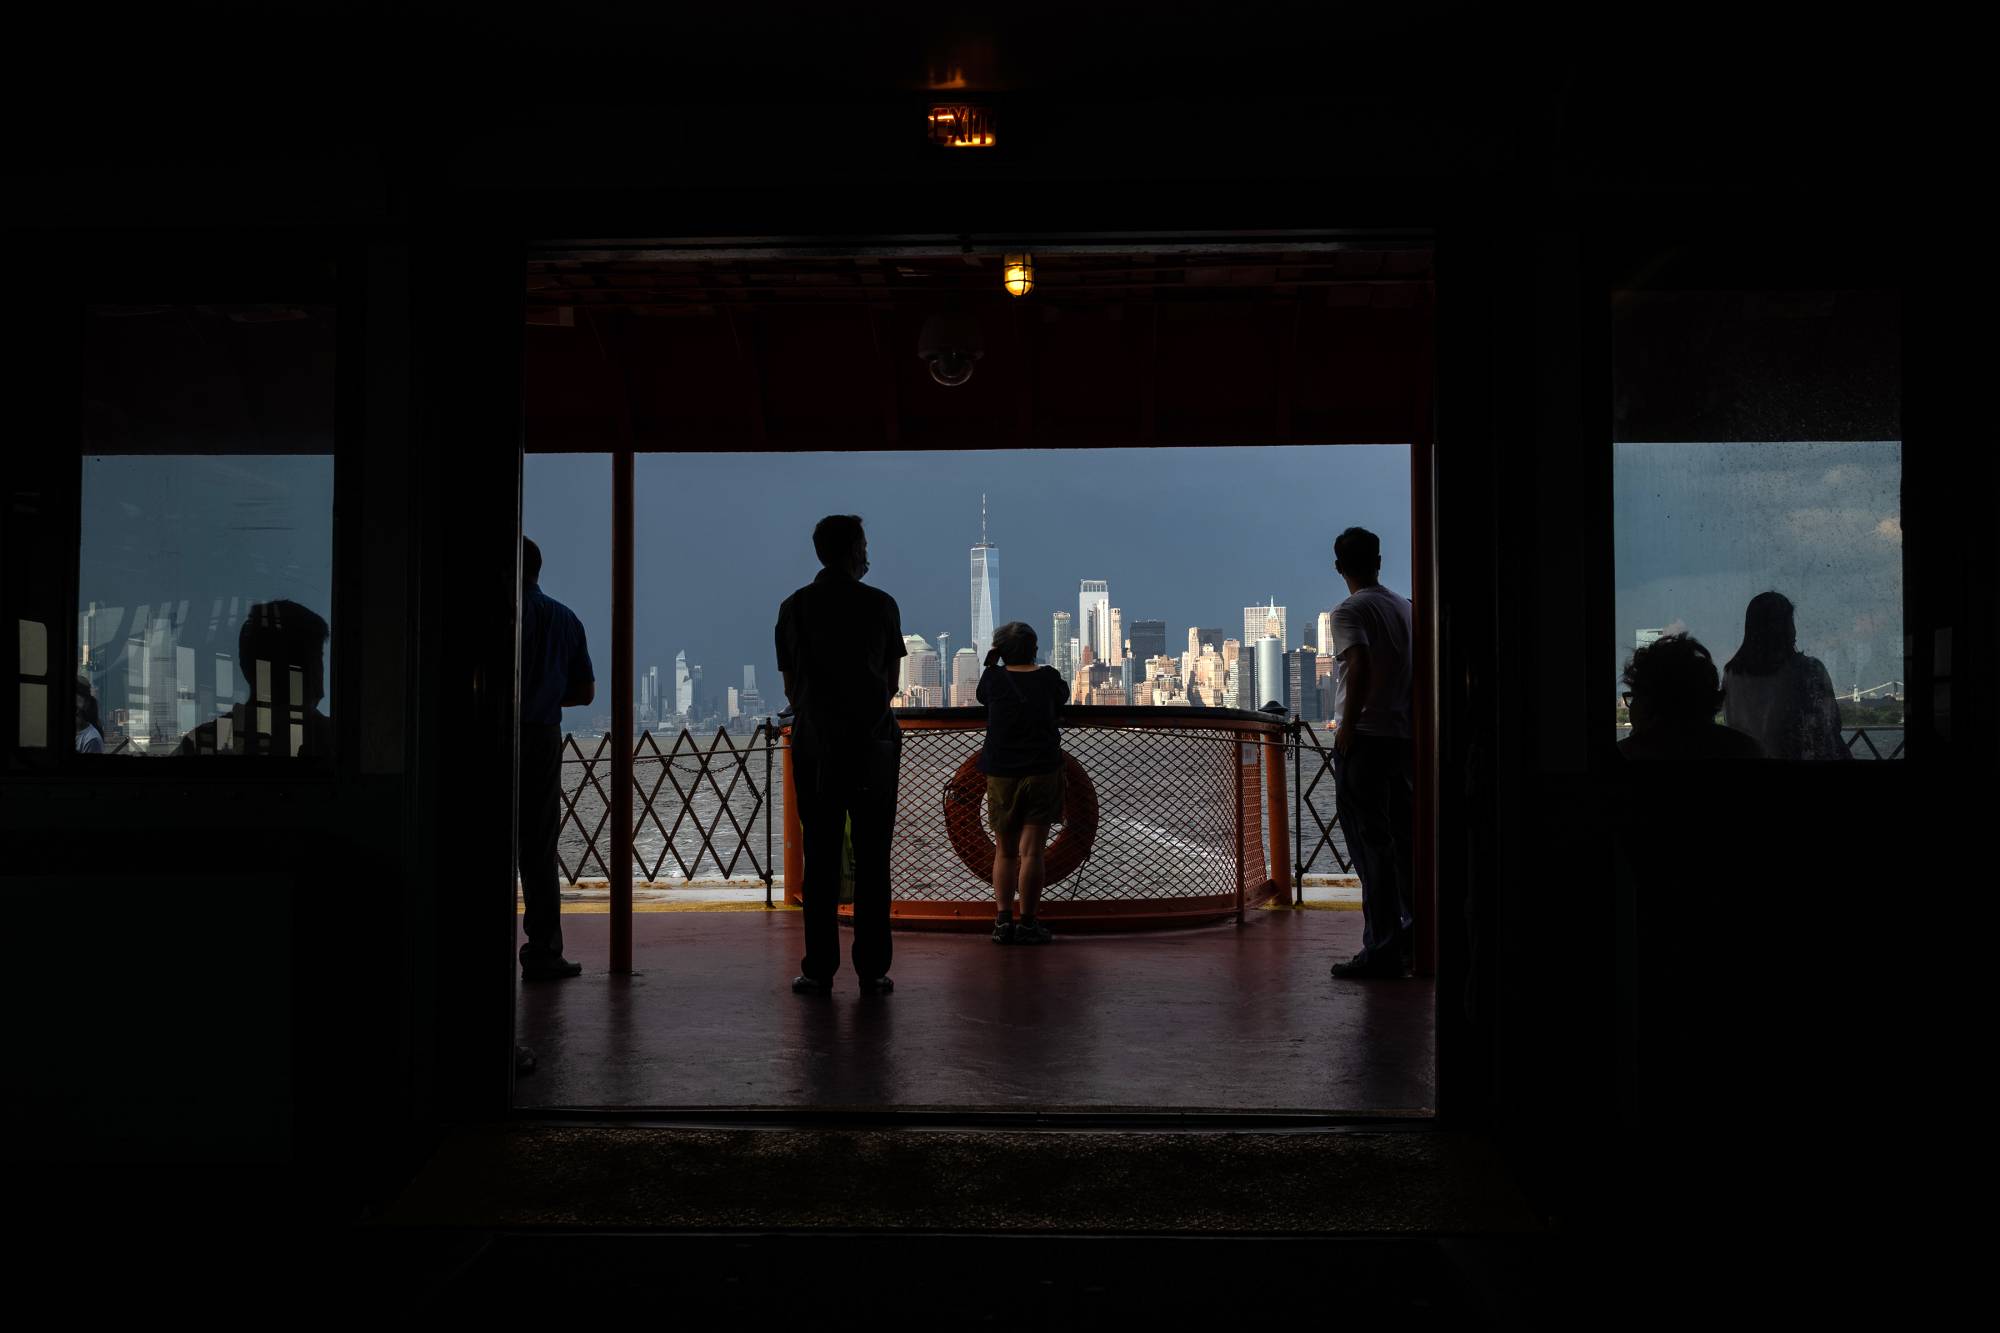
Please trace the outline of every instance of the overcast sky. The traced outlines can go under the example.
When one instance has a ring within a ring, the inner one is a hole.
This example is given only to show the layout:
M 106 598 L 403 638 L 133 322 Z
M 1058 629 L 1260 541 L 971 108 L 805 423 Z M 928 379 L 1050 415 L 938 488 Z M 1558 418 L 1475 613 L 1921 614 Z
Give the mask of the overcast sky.
M 818 568 L 809 540 L 813 524 L 826 513 L 859 512 L 870 535 L 871 582 L 898 598 L 906 633 L 952 634 L 951 650 L 970 645 L 969 547 L 978 539 L 980 492 L 988 495 L 990 537 L 1001 554 L 1000 620 L 1026 619 L 1046 644 L 1054 611 L 1076 611 L 1079 580 L 1102 577 L 1125 617 L 1167 620 L 1169 650 L 1179 652 L 1189 625 L 1214 625 L 1240 637 L 1244 606 L 1272 598 L 1288 609 L 1288 647 L 1305 643 L 1317 611 L 1330 609 L 1346 592 L 1332 568 L 1332 536 L 1351 523 L 1369 527 L 1384 539 L 1384 582 L 1407 594 L 1410 564 L 1408 454 L 1403 446 L 1298 447 L 799 454 L 641 455 L 636 464 L 636 649 L 639 669 L 657 663 L 665 681 L 681 648 L 720 686 L 740 684 L 743 664 L 756 665 L 759 688 L 774 711 L 782 703 L 771 638 L 777 605 Z M 523 529 L 544 551 L 543 588 L 583 618 L 601 679 L 609 679 L 609 458 L 603 455 L 533 455 L 527 461 Z M 593 710 L 571 710 L 567 725 L 586 725 Z

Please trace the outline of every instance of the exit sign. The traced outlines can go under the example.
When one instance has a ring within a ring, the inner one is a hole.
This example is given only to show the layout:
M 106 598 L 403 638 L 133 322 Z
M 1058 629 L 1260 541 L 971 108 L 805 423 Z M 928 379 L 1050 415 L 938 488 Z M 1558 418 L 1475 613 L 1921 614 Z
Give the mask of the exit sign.
M 954 148 L 992 148 L 998 143 L 991 108 L 965 103 L 940 103 L 930 105 L 928 112 L 928 139 L 934 146 Z

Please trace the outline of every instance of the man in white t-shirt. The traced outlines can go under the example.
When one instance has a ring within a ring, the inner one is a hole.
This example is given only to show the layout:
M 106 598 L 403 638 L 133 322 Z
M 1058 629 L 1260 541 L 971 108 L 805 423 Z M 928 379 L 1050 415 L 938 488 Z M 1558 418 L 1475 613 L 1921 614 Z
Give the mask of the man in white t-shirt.
M 1336 802 L 1363 892 L 1363 948 L 1349 960 L 1332 966 L 1334 977 L 1399 977 L 1408 974 L 1412 963 L 1413 815 L 1414 779 L 1411 717 L 1413 645 L 1411 603 L 1380 584 L 1380 543 L 1375 533 L 1352 526 L 1334 540 L 1335 566 L 1351 593 L 1333 612 L 1332 624 L 1339 683 L 1334 745 Z

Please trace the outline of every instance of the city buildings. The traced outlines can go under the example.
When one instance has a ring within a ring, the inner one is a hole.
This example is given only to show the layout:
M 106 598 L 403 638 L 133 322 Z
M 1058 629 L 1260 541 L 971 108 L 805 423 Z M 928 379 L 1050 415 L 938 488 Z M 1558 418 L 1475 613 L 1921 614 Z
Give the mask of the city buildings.
M 899 675 L 899 691 L 905 707 L 943 706 L 941 666 L 937 652 L 921 635 L 904 635 L 906 655 L 901 661 Z
M 1105 652 L 1100 653 L 1100 659 L 1115 667 L 1122 664 L 1125 640 L 1123 626 L 1123 614 L 1121 608 L 1111 607 L 1108 613 L 1108 639 Z
M 1136 619 L 1131 622 L 1129 633 L 1129 653 L 1136 656 L 1142 664 L 1166 652 L 1166 621 L 1157 619 Z
M 1072 617 L 1067 611 L 1056 611 L 1053 616 L 1052 631 L 1047 654 L 1049 664 L 1054 667 L 1067 683 L 1073 683 L 1075 662 L 1075 638 Z
M 971 645 L 981 654 L 990 647 L 994 629 L 999 622 L 999 598 L 1000 560 L 998 548 L 987 537 L 986 496 L 981 494 L 981 538 L 970 551 Z
M 981 669 L 981 655 L 968 647 L 959 649 L 953 656 L 952 681 L 950 688 L 950 707 L 968 707 L 977 705 L 977 690 Z
M 675 688 L 675 712 L 685 718 L 692 715 L 694 707 L 694 685 L 685 650 L 676 653 L 674 670 Z
M 1083 579 L 1079 586 L 1079 609 L 1073 632 L 1085 647 L 1092 649 L 1096 661 L 1105 661 L 1108 656 L 1110 605 L 1108 595 L 1108 582 L 1100 579 Z
M 1319 653 L 1311 646 L 1304 646 L 1284 654 L 1287 691 L 1290 709 L 1301 721 L 1314 722 L 1324 721 L 1325 714 L 1318 667 Z
M 1268 605 L 1258 606 L 1246 606 L 1243 610 L 1243 645 L 1254 645 L 1267 635 L 1278 639 L 1281 652 L 1288 641 L 1286 608 L 1276 605 L 1274 599 Z M 1250 692 L 1256 698 L 1253 707 L 1261 707 L 1271 693 L 1257 673 L 1263 670 L 1261 660 L 1253 655 L 1247 670 L 1252 688 Z M 1282 681 L 1276 688 L 1282 693 Z

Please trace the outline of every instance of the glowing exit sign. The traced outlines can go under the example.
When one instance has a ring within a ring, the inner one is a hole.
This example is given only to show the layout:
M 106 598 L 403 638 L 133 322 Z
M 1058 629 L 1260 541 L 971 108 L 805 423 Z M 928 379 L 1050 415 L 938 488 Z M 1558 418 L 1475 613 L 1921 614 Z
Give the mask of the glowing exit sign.
M 994 118 L 990 108 L 969 104 L 931 104 L 928 113 L 928 129 L 930 142 L 935 146 L 955 148 L 990 148 L 996 145 Z

